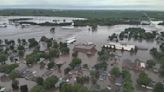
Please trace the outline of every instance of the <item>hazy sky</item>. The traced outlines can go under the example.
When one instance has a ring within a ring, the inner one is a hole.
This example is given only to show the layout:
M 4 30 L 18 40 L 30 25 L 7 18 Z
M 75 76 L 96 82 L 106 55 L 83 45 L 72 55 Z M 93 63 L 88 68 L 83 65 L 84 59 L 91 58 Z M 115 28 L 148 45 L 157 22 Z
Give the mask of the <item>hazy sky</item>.
M 64 6 L 68 8 L 67 6 L 75 6 L 72 8 L 78 8 L 78 6 L 82 7 L 83 6 L 87 6 L 92 8 L 94 5 L 94 8 L 99 7 L 103 8 L 107 8 L 113 6 L 120 6 L 125 7 L 126 5 L 126 7 L 130 6 L 130 8 L 132 8 L 153 9 L 164 10 L 163 7 L 164 9 L 164 0 L 0 0 L 0 6 L 24 6 L 22 5 L 27 6 L 33 6 L 31 5 L 35 6 L 35 5 L 39 7 L 41 7 L 43 5 L 48 7 L 49 6 L 54 6 L 55 8 L 55 4 L 57 6 L 64 7 Z

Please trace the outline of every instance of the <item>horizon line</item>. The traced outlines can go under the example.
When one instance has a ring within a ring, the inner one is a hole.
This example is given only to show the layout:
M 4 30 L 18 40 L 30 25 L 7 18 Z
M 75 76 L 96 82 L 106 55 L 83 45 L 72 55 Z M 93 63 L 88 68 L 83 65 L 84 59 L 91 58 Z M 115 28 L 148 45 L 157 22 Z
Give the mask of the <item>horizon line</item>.
M 109 5 L 111 6 L 105 5 L 100 6 L 94 5 L 84 5 L 86 6 L 82 5 L 81 6 L 79 5 L 1 5 L 0 8 L 0 10 L 9 9 L 47 9 L 51 10 L 49 9 L 64 10 L 128 10 L 143 11 L 164 11 L 164 9 L 161 9 L 161 8 L 148 5 Z

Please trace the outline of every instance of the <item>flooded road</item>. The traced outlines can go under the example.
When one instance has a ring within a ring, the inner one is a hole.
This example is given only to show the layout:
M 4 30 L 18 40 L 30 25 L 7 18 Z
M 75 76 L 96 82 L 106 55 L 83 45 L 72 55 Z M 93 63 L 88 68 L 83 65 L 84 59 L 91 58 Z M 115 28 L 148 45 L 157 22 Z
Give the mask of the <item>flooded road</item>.
M 55 28 L 55 32 L 54 34 L 50 33 L 50 28 L 51 30 L 52 26 L 33 26 L 31 25 L 24 28 L 19 27 L 21 26 L 8 25 L 7 27 L 8 28 L 0 28 L 0 39 L 10 39 L 17 41 L 18 38 L 22 39 L 26 39 L 35 38 L 38 40 L 43 36 L 45 36 L 49 38 L 54 38 L 58 41 L 64 41 L 68 38 L 74 36 L 76 37 L 77 41 L 73 44 L 69 45 L 70 49 L 74 49 L 73 48 L 75 43 L 76 44 L 81 43 L 94 42 L 92 43 L 96 44 L 96 48 L 97 50 L 101 50 L 101 47 L 109 42 L 108 40 L 108 36 L 114 33 L 119 33 L 125 29 L 131 27 L 141 27 L 145 29 L 147 31 L 152 31 L 156 30 L 160 32 L 163 31 L 164 31 L 164 26 L 160 26 L 156 27 L 148 25 L 125 25 L 105 26 L 98 26 L 98 29 L 95 31 L 90 31 L 88 26 L 84 27 L 77 27 L 69 29 L 61 27 L 53 27 Z M 146 62 L 146 60 L 152 59 L 152 57 L 149 53 L 149 50 L 154 47 L 158 48 L 158 44 L 154 41 L 150 41 L 148 42 L 143 40 L 142 42 L 131 40 L 124 40 L 120 42 L 135 45 L 141 47 L 145 47 L 148 49 L 147 51 L 143 50 L 138 50 L 138 51 L 135 55 L 131 55 L 129 52 L 125 52 L 121 53 L 121 51 L 116 51 L 115 54 L 119 56 L 120 65 L 121 63 L 127 59 L 128 59 L 133 62 L 137 59 L 142 60 L 140 61 Z M 82 64 L 88 64 L 89 67 L 91 67 L 98 63 L 97 58 L 98 57 L 96 53 L 93 57 L 88 57 L 87 55 L 80 53 L 79 54 L 79 58 L 83 59 L 82 60 Z M 69 64 L 72 59 L 71 53 L 69 56 L 59 58 L 54 61 L 64 61 L 67 63 L 62 66 L 61 70 L 64 72 L 64 70 Z M 149 73 L 151 76 L 151 78 L 155 78 L 156 81 L 160 81 L 162 79 L 158 77 L 157 76 L 157 75 L 150 73 Z M 8 24 L 7 19 L 9 18 L 8 16 L 6 20 L 5 18 L 7 17 L 0 17 L 0 23 L 6 23 Z M 71 21 L 75 18 L 61 18 L 55 17 L 55 19 L 57 19 L 61 20 L 66 19 L 66 21 Z M 132 77 L 134 81 L 136 78 L 136 73 L 132 73 Z M 45 20 L 39 20 L 42 21 L 46 21 L 50 19 L 54 19 L 54 17 L 49 17 L 51 18 L 45 18 Z M 99 82 L 103 85 L 109 83 L 103 82 Z M 111 68 L 110 63 L 108 67 L 110 71 Z M 63 73 L 60 76 L 63 77 L 64 77 Z M 34 85 L 36 84 L 34 83 L 28 83 Z M 72 50 L 71 51 L 72 54 Z

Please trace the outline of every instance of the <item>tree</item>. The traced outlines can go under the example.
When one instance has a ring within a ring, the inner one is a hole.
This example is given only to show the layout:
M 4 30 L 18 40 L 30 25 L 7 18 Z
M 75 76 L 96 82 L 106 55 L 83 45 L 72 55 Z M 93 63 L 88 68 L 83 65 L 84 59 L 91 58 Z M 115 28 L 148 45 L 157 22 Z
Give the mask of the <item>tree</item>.
M 97 80 L 99 77 L 99 72 L 97 71 L 92 70 L 91 72 L 90 70 L 90 74 L 93 79 L 94 76 Z
M 0 62 L 1 64 L 5 64 L 6 59 L 7 61 L 7 57 L 4 53 L 0 53 Z
M 151 69 L 155 66 L 156 63 L 152 60 L 147 60 L 147 62 L 146 63 L 148 68 Z
M 21 43 L 21 39 L 17 39 L 18 44 L 20 45 Z
M 89 69 L 88 64 L 83 64 L 83 68 L 88 69 Z
M 49 51 L 49 57 L 50 59 L 55 57 L 59 57 L 60 52 L 59 51 L 58 49 L 50 48 Z
M 37 63 L 40 59 L 40 58 L 44 58 L 47 59 L 47 57 L 48 57 L 46 53 L 41 51 L 32 51 L 34 52 L 26 56 L 26 63 L 29 64 L 33 64 Z
M 105 61 L 103 62 L 108 61 L 109 57 L 110 57 L 110 53 L 106 50 L 105 51 L 102 47 L 102 50 L 98 52 L 99 57 L 98 58 L 99 61 Z
M 55 65 L 55 63 L 53 62 L 49 62 L 51 63 L 48 63 L 47 67 L 48 65 L 48 69 L 50 69 L 54 67 Z
M 78 55 L 78 51 L 76 51 L 72 53 L 72 57 L 75 57 L 75 59 Z
M 14 70 L 9 74 L 10 79 L 14 80 L 19 76 L 17 72 Z
M 163 78 L 164 74 L 164 64 L 161 64 L 159 72 L 161 77 L 162 76 Z
M 39 58 L 40 57 L 36 56 L 36 54 L 30 54 L 26 56 L 26 60 L 25 58 L 27 64 L 33 64 L 37 62 L 38 60 L 39 62 Z
M 97 31 L 97 26 L 98 28 L 97 24 L 92 24 L 91 26 L 90 24 L 92 31 L 92 32 Z
M 164 44 L 163 42 L 160 46 L 160 49 L 163 53 L 164 51 Z
M 29 44 L 29 48 L 32 48 L 38 46 L 38 42 L 34 39 L 36 38 L 32 38 L 28 40 Z
M 161 84 L 160 82 L 156 84 L 153 90 L 153 92 L 164 92 L 164 85 L 163 87 L 162 82 Z
M 150 51 L 150 54 L 154 55 L 158 52 L 156 48 L 152 48 Z
M 15 46 L 11 45 L 9 47 L 10 50 L 14 51 L 14 47 Z
M 64 69 L 64 73 L 65 75 L 69 73 L 71 70 L 71 69 L 72 68 L 68 67 Z
M 18 53 L 18 54 L 20 58 L 24 57 L 25 52 L 23 50 L 19 50 Z
M 63 23 L 67 22 L 66 21 L 66 19 L 63 19 Z
M 0 39 L 0 46 L 3 42 L 4 41 Z
M 115 77 L 119 77 L 121 73 L 120 69 L 118 67 L 114 67 L 113 69 L 112 67 L 111 74 Z
M 45 87 L 43 87 L 39 85 L 33 87 L 32 88 L 30 91 L 31 92 L 46 92 L 44 88 Z
M 72 69 L 74 69 L 77 65 L 81 64 L 81 59 L 79 58 L 73 58 L 71 63 L 69 64 Z
M 134 91 L 133 84 L 131 79 L 131 75 L 129 71 L 128 70 L 124 70 L 122 71 L 123 79 L 123 92 L 133 92 Z
M 22 45 L 26 45 L 27 43 L 26 39 L 22 39 Z
M 20 58 L 21 56 L 21 59 L 24 55 L 25 51 L 25 47 L 23 45 L 19 45 L 17 49 L 18 49 L 18 54 Z
M 64 54 L 69 54 L 70 49 L 67 47 L 67 43 L 63 43 L 61 41 L 59 44 L 60 47 L 59 48 L 61 53 Z
M 16 64 L 6 64 L 4 65 L 0 65 L 0 72 L 3 73 L 9 74 L 10 73 L 16 68 L 20 65 Z
M 6 39 L 4 41 L 6 45 L 9 45 L 9 41 L 10 40 Z
M 67 47 L 63 47 L 61 48 L 60 49 L 61 53 L 64 54 L 69 54 L 70 49 Z
M 42 36 L 40 40 L 41 41 L 48 43 L 47 44 L 47 46 L 48 48 L 52 46 L 53 39 L 50 39 L 44 36 Z
M 140 85 L 146 85 L 146 86 L 150 84 L 151 80 L 145 72 L 141 72 L 139 75 L 138 80 L 137 78 L 137 83 Z
M 99 72 L 97 71 L 92 70 L 91 72 L 90 70 L 91 80 L 92 84 L 95 85 L 96 84 L 99 77 Z
M 107 65 L 109 65 L 105 62 L 102 62 L 98 63 L 94 66 L 96 70 L 102 69 L 105 70 L 107 69 Z
M 36 80 L 37 84 L 39 85 L 43 85 L 44 79 L 41 77 L 37 77 Z
M 18 50 L 25 50 L 24 46 L 20 45 L 18 46 Z
M 156 58 L 160 57 L 159 56 L 159 54 L 156 48 L 153 48 L 150 50 L 150 54 Z
M 89 77 L 87 76 L 83 76 L 85 77 L 76 77 L 76 79 L 77 83 L 82 84 L 89 83 Z
M 18 90 L 19 88 L 19 81 L 17 80 L 12 80 L 12 86 L 13 90 Z
M 51 28 L 50 31 L 51 33 L 55 33 L 55 28 Z
M 55 88 L 55 84 L 58 82 L 58 78 L 55 76 L 51 76 L 49 77 L 46 79 L 45 79 L 44 83 L 43 81 L 44 88 L 49 89 L 53 88 L 54 86 Z
M 53 40 L 53 42 L 52 47 L 57 49 L 58 47 L 59 49 L 59 45 L 57 41 Z

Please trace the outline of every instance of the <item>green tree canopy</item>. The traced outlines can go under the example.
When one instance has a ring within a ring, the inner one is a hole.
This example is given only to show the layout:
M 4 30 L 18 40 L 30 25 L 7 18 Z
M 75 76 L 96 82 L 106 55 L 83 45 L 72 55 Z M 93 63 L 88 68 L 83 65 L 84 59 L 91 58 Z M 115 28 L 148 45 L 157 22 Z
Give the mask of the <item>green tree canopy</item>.
M 146 85 L 146 86 L 150 84 L 151 82 L 151 80 L 145 72 L 141 72 L 139 75 L 138 80 L 137 78 L 137 83 L 140 85 Z
M 52 48 L 50 48 L 49 51 L 48 55 L 49 53 L 49 57 L 50 59 L 55 57 L 59 57 L 60 53 L 58 49 Z
M 82 64 L 80 63 L 82 62 L 80 58 L 73 58 L 71 63 L 69 64 L 72 69 L 76 67 L 76 65 Z
M 12 64 L 8 65 L 10 64 L 6 64 L 4 65 L 0 65 L 0 72 L 9 74 L 9 73 L 19 66 L 18 64 Z
M 109 65 L 105 62 L 102 62 L 98 63 L 94 66 L 96 70 L 102 69 L 105 70 L 107 69 L 107 65 Z
M 146 63 L 148 68 L 152 69 L 154 67 L 156 63 L 152 60 L 147 60 L 147 62 Z
M 37 77 L 36 80 L 37 84 L 39 85 L 43 85 L 44 79 L 41 77 Z
M 30 91 L 31 92 L 46 92 L 44 88 L 45 87 L 43 87 L 39 85 L 33 87 L 32 88 Z
M 40 59 L 40 58 L 44 58 L 47 59 L 48 55 L 47 57 L 47 53 L 40 51 L 35 51 L 30 54 L 26 56 L 26 63 L 29 64 L 33 64 L 37 63 Z
M 48 69 L 52 69 L 55 65 L 55 63 L 53 62 L 49 62 L 51 63 L 48 63 L 47 67 L 48 65 Z
M 56 86 L 54 85 L 58 82 L 58 78 L 55 76 L 51 76 L 46 79 L 45 80 L 43 83 L 45 89 L 50 89 L 54 87 Z
M 112 67 L 111 74 L 115 77 L 119 77 L 121 73 L 120 69 L 118 67 L 114 67 L 113 69 Z
M 29 48 L 32 48 L 38 46 L 39 43 L 34 39 L 36 38 L 32 38 L 28 40 L 29 44 Z
M 164 92 L 164 88 L 163 84 L 159 82 L 159 83 L 156 84 L 153 90 L 153 92 Z
M 2 53 L 0 53 L 0 62 L 1 64 L 5 64 L 5 62 L 7 59 L 7 58 L 6 54 Z
M 129 71 L 128 70 L 124 70 L 122 71 L 123 79 L 123 92 L 134 92 L 133 84 L 131 79 L 131 75 Z
M 15 80 L 18 76 L 19 78 L 19 74 L 14 70 L 12 71 L 11 71 L 9 75 L 10 79 Z
M 102 49 L 102 51 L 99 51 L 98 54 L 99 55 L 98 60 L 101 61 L 108 61 L 109 57 L 110 57 L 110 53 L 106 50 Z

